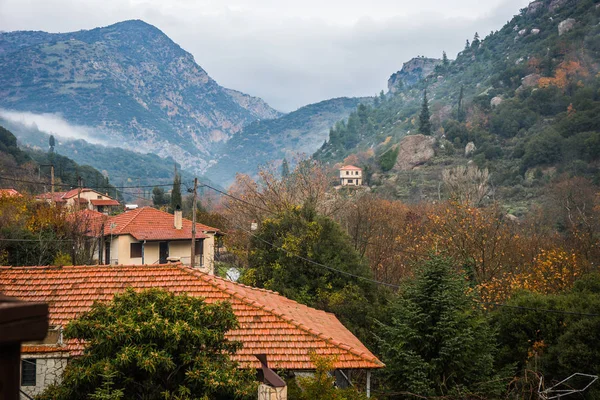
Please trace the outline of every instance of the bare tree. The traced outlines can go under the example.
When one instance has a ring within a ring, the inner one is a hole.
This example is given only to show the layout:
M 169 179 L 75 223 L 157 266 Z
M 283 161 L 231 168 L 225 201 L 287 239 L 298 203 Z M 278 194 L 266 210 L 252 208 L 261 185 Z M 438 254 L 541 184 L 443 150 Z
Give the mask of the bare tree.
M 467 166 L 458 166 L 453 168 L 447 169 L 442 172 L 442 180 L 446 189 L 449 194 L 451 199 L 471 206 L 479 206 L 490 191 L 489 182 L 489 173 L 487 169 L 480 170 L 476 165 L 469 165 Z

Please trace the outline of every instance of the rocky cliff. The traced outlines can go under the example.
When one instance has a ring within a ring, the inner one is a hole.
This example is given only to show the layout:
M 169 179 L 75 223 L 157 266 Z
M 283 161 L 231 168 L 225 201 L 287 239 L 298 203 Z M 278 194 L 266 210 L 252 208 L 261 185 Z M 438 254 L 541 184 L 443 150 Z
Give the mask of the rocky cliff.
M 442 60 L 438 59 L 421 57 L 416 57 L 404 63 L 401 70 L 391 75 L 388 81 L 388 89 L 391 93 L 395 93 L 399 87 L 408 87 L 413 85 L 433 72 L 436 66 L 441 64 Z

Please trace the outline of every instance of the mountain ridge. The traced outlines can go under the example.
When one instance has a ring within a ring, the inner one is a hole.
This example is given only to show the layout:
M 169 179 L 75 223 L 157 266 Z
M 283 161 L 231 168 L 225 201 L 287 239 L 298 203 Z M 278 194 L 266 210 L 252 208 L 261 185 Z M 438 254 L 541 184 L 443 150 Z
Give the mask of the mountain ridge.
M 99 135 L 138 151 L 154 152 L 162 156 L 178 156 L 185 167 L 201 172 L 212 157 L 212 145 L 225 140 L 251 122 L 260 119 L 275 118 L 284 114 L 273 109 L 260 99 L 220 86 L 195 62 L 194 57 L 175 43 L 159 29 L 140 20 L 130 20 L 103 27 L 67 33 L 49 33 L 37 31 L 20 31 L 0 33 L 0 107 L 12 110 L 39 113 L 60 113 L 70 122 L 97 128 Z

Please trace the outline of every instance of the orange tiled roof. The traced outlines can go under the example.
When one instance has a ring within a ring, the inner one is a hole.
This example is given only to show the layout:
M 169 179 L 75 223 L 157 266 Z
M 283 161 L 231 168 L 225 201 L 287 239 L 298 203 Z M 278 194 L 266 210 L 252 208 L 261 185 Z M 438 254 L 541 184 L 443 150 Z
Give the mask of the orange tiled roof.
M 341 170 L 362 170 L 361 168 L 351 165 L 347 165 L 349 166 L 344 166 L 339 169 Z
M 116 235 L 129 234 L 139 241 L 146 240 L 166 240 L 191 239 L 192 229 L 192 222 L 187 219 L 183 219 L 183 224 L 182 229 L 175 229 L 174 224 L 174 215 L 161 211 L 151 207 L 142 207 L 110 218 L 105 225 L 104 235 Z M 207 231 L 218 231 L 218 229 L 197 223 L 196 228 L 197 232 L 195 236 L 199 239 L 208 237 L 200 232 Z M 114 226 L 111 230 L 111 225 Z
M 10 197 L 21 196 L 21 195 L 17 190 L 10 188 L 8 189 L 0 189 L 0 197 L 5 196 Z
M 79 188 L 75 188 L 68 191 L 62 192 L 55 192 L 53 193 L 49 192 L 40 194 L 35 197 L 39 199 L 50 200 L 56 202 L 65 202 L 69 199 L 77 196 L 79 192 Z M 99 192 L 93 189 L 87 188 L 82 188 L 80 193 L 89 192 L 93 192 L 103 196 L 110 197 L 110 196 Z M 87 202 L 87 200 L 84 201 Z
M 90 200 L 91 205 L 100 206 L 117 206 L 121 204 L 116 200 L 112 199 L 111 199 L 94 199 Z
M 66 346 L 46 345 L 32 345 L 22 344 L 21 350 L 23 354 L 54 353 L 60 352 L 61 353 L 68 353 L 69 351 Z
M 82 312 L 89 310 L 94 301 L 109 301 L 114 295 L 128 287 L 139 289 L 158 287 L 171 291 L 205 298 L 208 303 L 219 301 L 230 301 L 238 320 L 240 327 L 227 333 L 228 339 L 241 341 L 244 346 L 234 357 L 244 368 L 259 368 L 260 364 L 253 355 L 263 353 L 268 355 L 269 365 L 275 369 L 306 370 L 314 368 L 309 355 L 314 350 L 317 354 L 337 357 L 336 368 L 345 369 L 368 368 L 382 368 L 383 364 L 351 333 L 331 314 L 311 308 L 288 299 L 274 292 L 250 287 L 224 280 L 181 265 L 131 266 L 10 267 L 0 267 L 0 292 L 27 301 L 43 301 L 48 303 L 50 308 L 50 324 L 63 326 Z M 66 347 L 75 354 L 82 351 L 81 344 L 69 342 Z

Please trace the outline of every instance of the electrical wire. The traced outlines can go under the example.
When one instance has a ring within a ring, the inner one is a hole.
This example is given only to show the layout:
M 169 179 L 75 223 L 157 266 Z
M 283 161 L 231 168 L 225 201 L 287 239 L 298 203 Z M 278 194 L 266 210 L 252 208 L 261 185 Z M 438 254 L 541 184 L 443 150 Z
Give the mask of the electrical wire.
M 282 251 L 291 256 L 314 265 L 340 274 L 371 283 L 396 289 L 401 289 L 400 285 L 385 282 L 344 271 L 296 254 L 282 247 L 268 241 L 262 238 L 250 231 L 237 225 L 238 229 L 277 250 Z M 594 317 L 600 316 L 600 314 L 582 313 L 549 309 L 543 309 L 520 306 L 516 306 L 499 303 L 478 301 L 474 302 L 484 305 L 489 305 L 499 307 L 560 314 L 585 316 Z M 206 187 L 220 194 L 239 202 L 266 212 L 271 213 L 272 211 L 239 198 L 205 183 L 199 182 L 199 187 Z M 117 186 L 111 187 L 117 189 L 127 189 L 163 187 L 169 187 L 173 184 L 161 184 L 157 185 Z M 21 180 L 0 176 L 0 179 L 24 183 L 39 184 L 47 185 L 47 183 Z M 2 241 L 36 241 L 38 240 L 16 239 L 0 239 Z M 149 200 L 136 194 L 129 192 L 123 192 L 143 200 Z M 189 188 L 188 184 L 181 182 L 185 187 Z M 223 216 L 223 218 L 232 223 L 232 221 Z M 56 184 L 60 186 L 67 186 L 71 187 L 73 186 Z M 73 241 L 71 240 L 59 240 L 62 241 Z M 402 250 L 396 250 L 402 252 Z

